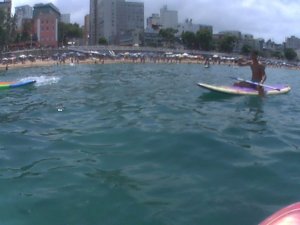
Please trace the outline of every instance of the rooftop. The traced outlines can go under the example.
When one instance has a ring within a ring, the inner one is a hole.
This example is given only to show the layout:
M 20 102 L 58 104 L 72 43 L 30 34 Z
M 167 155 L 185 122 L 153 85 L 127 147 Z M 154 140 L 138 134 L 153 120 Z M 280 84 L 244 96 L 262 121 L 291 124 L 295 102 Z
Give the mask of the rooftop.
M 34 5 L 34 9 L 45 8 L 50 8 L 56 12 L 56 13 L 60 14 L 60 11 L 59 10 L 54 4 L 50 3 L 45 4 L 43 3 L 39 3 Z

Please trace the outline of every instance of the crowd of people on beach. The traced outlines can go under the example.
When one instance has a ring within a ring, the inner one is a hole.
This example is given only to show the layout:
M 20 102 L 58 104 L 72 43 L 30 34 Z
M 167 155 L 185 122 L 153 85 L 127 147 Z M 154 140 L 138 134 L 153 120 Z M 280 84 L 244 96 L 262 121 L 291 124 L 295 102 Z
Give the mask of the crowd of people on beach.
M 214 65 L 219 65 L 238 66 L 238 62 L 243 56 L 220 56 L 216 54 L 210 54 L 210 53 L 199 55 L 194 55 L 186 53 L 180 54 L 169 52 L 162 53 L 150 52 L 126 52 L 112 53 L 111 51 L 107 53 L 92 52 L 80 53 L 81 52 L 68 51 L 70 52 L 58 53 L 51 55 L 35 56 L 31 54 L 27 55 L 23 54 L 16 56 L 12 54 L 8 57 L 1 58 L 0 70 L 7 70 L 13 68 L 33 67 L 69 64 L 75 65 L 76 64 L 85 64 L 132 63 L 155 63 L 178 64 L 182 63 L 189 64 L 202 64 L 207 68 Z M 300 69 L 300 64 L 290 63 L 280 60 L 260 58 L 260 61 L 268 67 L 296 69 Z

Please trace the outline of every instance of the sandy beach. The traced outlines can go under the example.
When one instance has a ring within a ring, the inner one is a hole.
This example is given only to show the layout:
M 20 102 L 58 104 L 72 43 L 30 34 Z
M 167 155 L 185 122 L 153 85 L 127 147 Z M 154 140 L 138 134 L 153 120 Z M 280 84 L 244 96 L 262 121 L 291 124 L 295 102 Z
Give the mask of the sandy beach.
M 179 61 L 173 60 L 155 60 L 155 61 L 147 59 L 146 61 L 128 59 L 124 58 L 118 59 L 104 59 L 88 58 L 84 60 L 79 60 L 75 62 L 76 61 L 71 59 L 67 59 L 63 62 L 60 62 L 56 60 L 49 59 L 45 60 L 37 60 L 33 62 L 29 61 L 12 63 L 6 64 L 0 64 L 0 71 L 4 71 L 7 70 L 24 68 L 41 67 L 58 65 L 79 64 L 104 64 L 125 63 L 179 63 Z M 202 63 L 202 61 L 196 60 L 190 60 L 184 59 L 186 60 L 181 60 L 180 63 L 187 63 L 185 64 L 194 63 Z
M 145 63 L 149 63 L 180 64 L 198 64 L 205 65 L 205 60 L 203 57 L 195 58 L 166 58 L 162 57 L 154 58 L 129 58 L 125 57 L 119 58 L 98 58 L 91 57 L 84 59 L 80 60 L 76 60 L 71 58 L 67 58 L 63 61 L 54 60 L 49 58 L 45 60 L 38 59 L 32 62 L 33 61 L 26 60 L 22 62 L 17 60 L 15 63 L 4 63 L 0 64 L 0 71 L 4 71 L 13 69 L 28 68 L 38 67 L 55 66 L 75 64 L 104 64 L 127 63 L 133 63 L 138 64 Z M 220 64 L 230 66 L 238 66 L 233 60 L 221 60 L 217 61 L 211 60 L 210 65 Z M 268 64 L 265 66 L 275 68 L 279 68 L 283 67 L 289 69 L 295 69 L 299 70 L 300 68 L 297 66 L 280 66 L 272 64 Z

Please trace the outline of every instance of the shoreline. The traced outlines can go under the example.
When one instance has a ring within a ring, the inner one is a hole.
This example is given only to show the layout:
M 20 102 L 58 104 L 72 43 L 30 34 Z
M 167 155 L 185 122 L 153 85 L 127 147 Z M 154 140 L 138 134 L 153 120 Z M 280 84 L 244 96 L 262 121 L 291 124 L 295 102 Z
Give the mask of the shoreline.
M 0 64 L 0 72 L 4 72 L 10 70 L 28 68 L 47 67 L 51 66 L 70 65 L 74 64 L 75 65 L 82 64 L 80 65 L 111 64 L 171 64 L 194 64 L 205 65 L 205 60 L 203 59 L 161 59 L 163 58 L 157 59 L 128 59 L 124 58 L 118 59 L 108 59 L 89 58 L 84 60 L 78 60 L 76 61 L 72 59 L 66 59 L 63 63 L 56 60 L 51 59 L 43 60 L 37 60 L 33 62 L 29 61 L 12 63 L 4 64 Z M 237 67 L 239 66 L 233 61 L 223 61 L 221 62 L 210 62 L 210 66 L 219 65 L 223 65 Z M 290 66 L 286 66 L 266 65 L 266 68 L 274 68 L 283 69 L 296 70 L 300 70 L 300 67 L 296 66 L 292 67 Z

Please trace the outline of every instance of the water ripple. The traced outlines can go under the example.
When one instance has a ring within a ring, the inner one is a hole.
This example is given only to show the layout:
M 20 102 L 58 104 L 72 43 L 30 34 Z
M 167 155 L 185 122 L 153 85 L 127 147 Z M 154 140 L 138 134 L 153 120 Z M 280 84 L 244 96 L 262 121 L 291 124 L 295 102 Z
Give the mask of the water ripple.
M 227 66 L 218 65 L 206 70 L 200 65 L 175 65 L 151 64 L 139 65 L 116 64 L 112 65 L 94 65 L 58 66 L 10 72 L 10 79 L 15 80 L 33 78 L 39 80 L 34 87 L 0 91 L 1 106 L 0 119 L 0 179 L 1 195 L 0 217 L 3 224 L 25 225 L 34 224 L 84 224 L 89 225 L 101 223 L 106 224 L 190 224 L 247 225 L 256 224 L 275 209 L 298 200 L 299 194 L 300 126 L 298 118 L 300 108 L 297 100 L 300 96 L 294 72 L 286 70 L 268 70 L 269 83 L 281 83 L 283 75 L 285 82 L 293 84 L 293 91 L 286 95 L 266 97 L 262 99 L 256 97 L 220 95 L 203 90 L 195 85 L 200 81 L 215 84 L 231 84 L 228 74 L 235 76 L 250 73 L 244 68 L 235 69 Z

